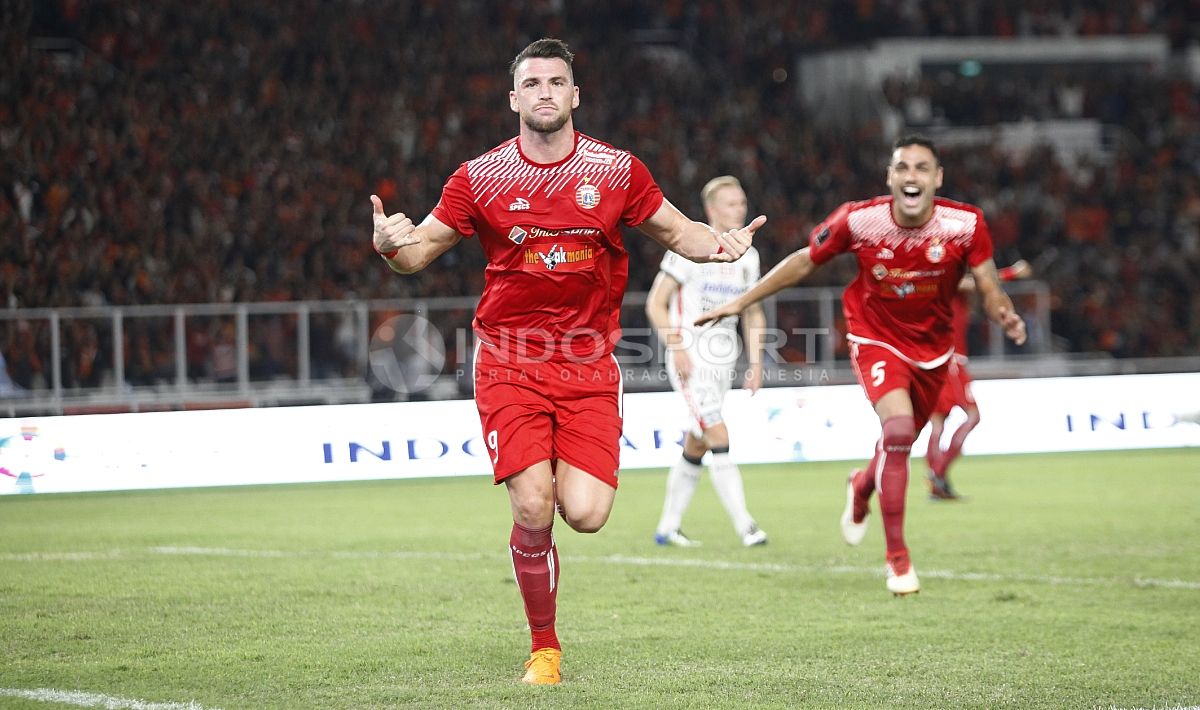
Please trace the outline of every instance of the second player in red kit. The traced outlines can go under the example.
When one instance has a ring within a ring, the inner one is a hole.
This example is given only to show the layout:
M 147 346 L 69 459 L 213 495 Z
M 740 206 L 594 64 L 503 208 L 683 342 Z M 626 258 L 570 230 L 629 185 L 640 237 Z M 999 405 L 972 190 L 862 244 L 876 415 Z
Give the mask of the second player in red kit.
M 886 543 L 887 588 L 898 596 L 917 592 L 920 586 L 903 534 L 909 452 L 919 430 L 925 425 L 943 387 L 947 364 L 953 354 L 952 302 L 963 274 L 969 271 L 974 277 L 987 313 L 1018 344 L 1025 341 L 1025 325 L 999 284 L 992 256 L 992 240 L 982 213 L 976 206 L 935 197 L 944 175 L 934 144 L 923 137 L 909 136 L 896 141 L 887 172 L 888 195 L 842 205 L 812 231 L 809 246 L 790 254 L 743 296 L 697 319 L 699 324 L 730 315 L 806 277 L 839 253 L 853 253 L 860 271 L 842 295 L 853 368 L 880 421 L 882 432 L 869 467 L 853 471 L 847 485 L 847 505 L 841 523 L 843 537 L 850 545 L 860 544 L 866 533 L 870 497 L 877 492 Z

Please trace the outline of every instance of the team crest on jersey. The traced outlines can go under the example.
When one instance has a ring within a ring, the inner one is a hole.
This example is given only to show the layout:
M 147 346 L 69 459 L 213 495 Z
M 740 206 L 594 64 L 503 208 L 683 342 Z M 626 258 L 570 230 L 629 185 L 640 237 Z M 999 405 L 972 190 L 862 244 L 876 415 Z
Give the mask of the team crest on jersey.
M 934 263 L 940 262 L 945 256 L 945 247 L 941 244 L 939 240 L 935 238 L 926 250 L 926 256 L 929 262 Z
M 584 209 L 593 209 L 599 204 L 601 197 L 599 189 L 595 186 L 590 184 L 588 178 L 584 178 L 583 184 L 579 185 L 576 190 L 575 197 L 577 204 Z
M 875 258 L 881 260 L 889 260 L 894 258 L 894 252 L 890 249 L 886 247 L 882 247 L 876 254 Z
M 883 280 L 888 274 L 888 269 L 884 265 L 876 263 L 871 270 L 873 276 L 878 280 Z
M 530 209 L 530 203 L 525 197 L 517 197 L 508 207 L 508 211 L 521 211 Z
M 527 239 L 528 234 L 525 230 L 518 226 L 514 226 L 507 237 L 516 244 L 520 245 Z

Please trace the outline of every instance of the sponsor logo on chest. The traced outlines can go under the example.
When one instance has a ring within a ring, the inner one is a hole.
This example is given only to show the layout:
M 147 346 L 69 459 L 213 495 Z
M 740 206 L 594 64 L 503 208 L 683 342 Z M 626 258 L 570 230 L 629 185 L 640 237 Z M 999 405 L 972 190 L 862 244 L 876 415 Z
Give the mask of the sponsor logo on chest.
M 616 157 L 609 153 L 598 152 L 585 148 L 582 152 L 582 157 L 585 162 L 593 164 L 602 165 L 608 167 L 614 165 Z
M 562 272 L 579 271 L 588 268 L 595 259 L 597 250 L 593 244 L 566 244 L 556 243 L 548 247 L 533 247 L 525 249 L 522 255 L 521 270 Z
M 879 285 L 885 293 L 889 290 L 898 298 L 903 299 L 913 295 L 917 295 L 927 297 L 932 297 L 937 295 L 939 291 L 939 287 L 937 282 L 922 281 L 920 282 L 908 281 L 903 281 L 898 283 L 894 282 Z
M 547 229 L 542 227 L 515 225 L 510 230 L 507 236 L 513 242 L 518 245 L 522 244 L 528 239 L 545 238 L 549 239 L 570 238 L 593 238 L 599 240 L 602 234 L 601 230 L 591 227 L 577 227 L 565 229 Z

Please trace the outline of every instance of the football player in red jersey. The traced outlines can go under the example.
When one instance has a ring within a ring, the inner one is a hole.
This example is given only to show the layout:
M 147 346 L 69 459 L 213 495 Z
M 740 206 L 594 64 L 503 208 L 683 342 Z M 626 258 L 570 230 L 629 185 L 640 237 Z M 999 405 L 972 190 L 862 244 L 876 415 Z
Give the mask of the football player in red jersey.
M 958 500 L 960 496 L 949 483 L 948 468 L 956 460 L 968 435 L 981 421 L 980 411 L 971 391 L 972 378 L 967 369 L 967 330 L 970 315 L 971 295 L 976 291 L 973 276 L 967 275 L 962 280 L 953 307 L 953 319 L 955 335 L 955 354 L 948 363 L 947 378 L 930 418 L 931 430 L 927 448 L 926 461 L 929 471 L 927 476 L 931 500 Z M 1032 274 L 1032 267 L 1023 259 L 997 271 L 1001 282 L 1029 278 Z M 954 407 L 962 409 L 967 419 L 955 429 L 948 447 L 942 450 L 941 445 L 945 422 Z
M 870 496 L 878 491 L 886 544 L 887 588 L 898 596 L 919 591 L 919 582 L 902 533 L 911 445 L 930 415 L 945 381 L 947 364 L 954 352 L 951 306 L 961 279 L 969 270 L 983 299 L 984 311 L 1018 344 L 1025 342 L 1025 325 L 1001 287 L 992 257 L 991 237 L 982 213 L 977 207 L 934 196 L 943 181 L 943 172 L 934 143 L 920 136 L 906 136 L 896 140 L 885 178 L 891 194 L 841 205 L 811 232 L 810 245 L 787 256 L 743 296 L 698 318 L 697 325 L 737 313 L 777 291 L 800 282 L 839 253 L 852 252 L 858 260 L 859 274 L 844 291 L 843 301 L 853 368 L 881 423 L 883 429 L 869 467 L 853 471 L 847 483 L 847 504 L 841 521 L 845 542 L 857 546 L 865 535 Z
M 619 311 L 628 275 L 628 260 L 620 225 L 635 227 L 670 250 L 696 262 L 732 262 L 743 255 L 766 218 L 761 215 L 746 226 L 719 234 L 703 223 L 692 221 L 666 200 L 644 164 L 632 154 L 575 131 L 572 115 L 580 100 L 568 46 L 558 39 L 542 39 L 528 45 L 513 59 L 509 108 L 519 116 L 519 135 L 460 166 L 445 184 L 439 203 L 418 226 L 402 212 L 388 214 L 375 194 L 373 247 L 396 273 L 414 274 L 464 238 L 476 236 L 486 256 L 485 287 L 472 325 L 477 339 L 474 368 L 475 395 L 495 482 L 507 485 L 513 519 L 509 547 L 533 642 L 524 683 L 553 684 L 560 682 L 561 647 L 555 629 L 559 565 L 552 529 L 556 508 L 570 527 L 581 532 L 597 532 L 609 517 L 617 485 L 622 414 L 621 372 L 611 352 L 619 336 Z

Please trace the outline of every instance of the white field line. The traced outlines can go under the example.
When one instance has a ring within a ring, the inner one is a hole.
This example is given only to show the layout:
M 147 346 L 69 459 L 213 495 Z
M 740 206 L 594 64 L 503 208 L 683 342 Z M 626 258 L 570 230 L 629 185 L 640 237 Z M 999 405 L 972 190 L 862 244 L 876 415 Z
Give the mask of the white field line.
M 487 559 L 496 556 L 482 553 L 454 553 L 423 551 L 406 551 L 386 552 L 364 551 L 317 551 L 309 552 L 235 549 L 227 548 L 186 547 L 153 547 L 147 549 L 154 554 L 169 555 L 221 556 L 236 557 L 285 558 L 318 557 L 331 557 L 339 559 L 425 559 L 467 561 L 475 561 Z
M 218 710 L 214 708 L 206 708 L 194 702 L 183 703 L 171 702 L 163 703 L 124 698 L 89 692 L 42 688 L 32 689 L 12 689 L 0 688 L 0 696 L 14 697 L 37 701 L 111 710 Z
M 1102 708 L 1097 710 L 1200 710 L 1200 706 L 1193 705 L 1191 706 L 1164 706 L 1160 707 L 1156 706 L 1149 708 L 1142 707 L 1136 708 L 1119 708 L 1116 706 L 1110 706 L 1107 708 Z
M 989 573 L 921 569 L 919 573 L 921 577 L 937 578 L 958 581 L 1009 582 L 1029 582 L 1061 586 L 1104 586 L 1116 583 L 1131 583 L 1135 586 L 1177 589 L 1200 590 L 1200 583 L 1175 579 L 1169 580 L 1136 577 L 1131 580 L 1120 578 L 1081 578 L 1041 575 L 1004 575 Z M 883 567 L 830 566 L 826 567 L 793 565 L 773 563 L 745 563 L 709 560 L 694 560 L 663 558 L 630 557 L 613 555 L 602 558 L 581 558 L 581 561 L 598 561 L 641 566 L 671 566 L 790 573 L 820 573 L 882 575 Z
M 127 556 L 122 550 L 110 550 L 108 551 L 76 552 L 44 552 L 22 553 L 8 553 L 0 554 L 0 561 L 84 561 L 122 558 Z
M 162 555 L 268 558 L 330 557 L 337 559 L 420 559 L 466 561 L 478 561 L 490 559 L 496 556 L 480 553 L 456 553 L 425 551 L 399 551 L 389 552 L 367 551 L 287 551 L 188 546 L 160 546 L 136 550 L 114 550 L 91 552 L 14 553 L 0 554 L 0 561 L 72 561 L 113 559 L 136 556 L 143 552 Z M 882 567 L 796 565 L 784 563 L 764 563 L 703 559 L 688 559 L 611 555 L 602 557 L 564 556 L 566 562 L 610 564 L 622 566 L 675 567 L 730 571 L 767 572 L 785 574 L 841 574 L 879 576 L 883 573 Z M 982 572 L 964 572 L 923 568 L 919 573 L 921 577 L 971 582 L 1030 583 L 1058 586 L 1105 586 L 1131 584 L 1136 587 L 1200 591 L 1200 582 L 1177 579 L 1161 579 L 1136 576 L 1132 578 L 1074 577 L 1051 575 L 1006 575 Z

